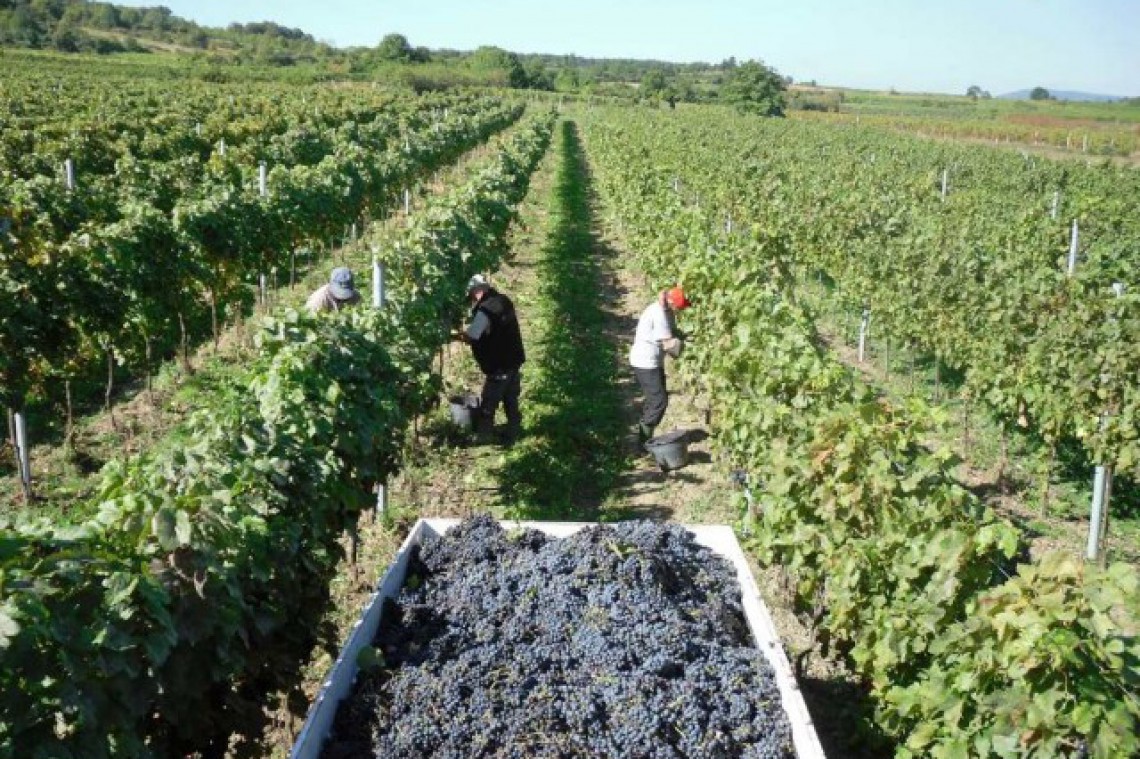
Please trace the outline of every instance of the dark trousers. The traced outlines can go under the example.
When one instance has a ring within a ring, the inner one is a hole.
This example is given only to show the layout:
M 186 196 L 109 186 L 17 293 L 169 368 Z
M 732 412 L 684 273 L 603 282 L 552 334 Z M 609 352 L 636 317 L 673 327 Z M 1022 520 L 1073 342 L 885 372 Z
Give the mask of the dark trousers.
M 634 373 L 645 399 L 640 420 L 641 424 L 651 428 L 656 427 L 664 416 L 668 403 L 668 398 L 664 368 L 661 366 L 653 369 L 633 368 Z
M 501 402 L 504 407 L 507 417 L 508 429 L 513 433 L 521 429 L 521 413 L 519 409 L 519 400 L 521 389 L 521 372 L 517 370 L 500 374 L 486 375 L 482 390 L 482 397 L 477 426 L 477 430 L 489 432 L 493 427 L 494 417 Z

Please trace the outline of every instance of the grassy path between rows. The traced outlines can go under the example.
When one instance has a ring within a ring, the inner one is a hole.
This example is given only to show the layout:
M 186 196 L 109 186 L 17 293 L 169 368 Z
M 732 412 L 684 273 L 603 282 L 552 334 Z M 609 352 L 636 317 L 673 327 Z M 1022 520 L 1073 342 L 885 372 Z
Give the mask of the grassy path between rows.
M 483 511 L 514 518 L 604 521 L 623 517 L 613 495 L 630 463 L 625 443 L 628 415 L 621 389 L 620 365 L 608 325 L 613 323 L 612 303 L 603 298 L 603 253 L 595 236 L 586 166 L 574 123 L 562 122 L 556 129 L 550 153 L 535 176 L 511 245 L 511 257 L 499 271 L 489 273 L 492 284 L 515 302 L 528 358 L 522 372 L 523 437 L 511 448 L 476 444 L 470 435 L 455 431 L 445 405 L 425 425 L 424 435 L 394 491 L 394 504 L 417 515 L 462 516 Z M 482 380 L 466 346 L 453 343 L 444 355 L 446 395 L 479 391 Z
M 608 499 L 628 462 L 623 445 L 625 429 L 624 401 L 619 393 L 614 348 L 605 330 L 607 316 L 600 298 L 601 271 L 591 227 L 586 169 L 577 130 L 572 122 L 562 122 L 556 141 L 559 163 L 548 205 L 546 237 L 533 268 L 534 282 L 523 307 L 531 312 L 524 415 L 526 434 L 494 472 L 502 487 L 502 504 L 506 514 L 518 517 L 592 519 L 618 515 Z

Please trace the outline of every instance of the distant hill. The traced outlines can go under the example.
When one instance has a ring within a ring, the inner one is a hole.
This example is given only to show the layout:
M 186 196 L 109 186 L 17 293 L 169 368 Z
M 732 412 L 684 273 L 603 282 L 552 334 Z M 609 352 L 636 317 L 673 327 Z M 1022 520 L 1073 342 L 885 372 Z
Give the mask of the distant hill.
M 249 24 L 230 24 L 226 29 L 203 27 L 174 15 L 167 7 L 129 7 L 83 0 L 0 0 L 0 47 L 9 47 L 90 53 L 151 52 L 190 54 L 282 66 L 327 59 L 334 54 L 333 49 L 301 30 L 284 27 L 269 21 Z
M 1113 102 L 1127 99 L 1127 97 L 1075 91 L 1054 90 L 1047 87 L 1052 99 L 1079 102 Z M 999 99 L 1012 100 L 1028 100 L 1032 89 L 1024 89 L 998 96 Z

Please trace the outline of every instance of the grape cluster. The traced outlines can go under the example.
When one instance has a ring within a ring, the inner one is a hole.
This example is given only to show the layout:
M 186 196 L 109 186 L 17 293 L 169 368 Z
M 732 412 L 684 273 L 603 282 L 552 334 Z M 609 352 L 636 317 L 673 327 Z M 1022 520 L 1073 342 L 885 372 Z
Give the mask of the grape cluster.
M 324 758 L 363 757 L 648 757 L 745 757 L 769 759 L 794 756 L 789 727 L 770 666 L 750 642 L 733 565 L 697 544 L 681 526 L 642 521 L 591 527 L 565 539 L 552 539 L 535 530 L 506 532 L 489 516 L 469 518 L 438 539 L 426 541 L 410 565 L 408 581 L 397 602 L 389 604 L 376 642 L 386 665 L 361 677 L 353 697 L 343 704 Z

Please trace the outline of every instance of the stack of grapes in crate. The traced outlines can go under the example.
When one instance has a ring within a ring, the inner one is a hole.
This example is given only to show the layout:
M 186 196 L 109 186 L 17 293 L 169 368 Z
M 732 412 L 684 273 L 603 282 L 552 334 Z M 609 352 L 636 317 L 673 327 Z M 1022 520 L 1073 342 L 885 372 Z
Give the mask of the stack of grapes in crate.
M 401 596 L 385 610 L 380 631 L 351 698 L 342 705 L 323 757 L 714 757 L 794 757 L 790 728 L 769 663 L 750 641 L 733 565 L 695 543 L 689 532 L 677 525 L 637 522 L 591 527 L 559 540 L 534 530 L 506 531 L 490 517 L 474 517 L 436 538 L 428 539 L 411 562 Z

